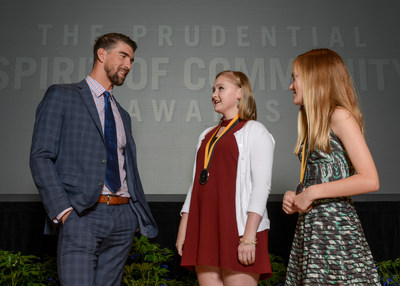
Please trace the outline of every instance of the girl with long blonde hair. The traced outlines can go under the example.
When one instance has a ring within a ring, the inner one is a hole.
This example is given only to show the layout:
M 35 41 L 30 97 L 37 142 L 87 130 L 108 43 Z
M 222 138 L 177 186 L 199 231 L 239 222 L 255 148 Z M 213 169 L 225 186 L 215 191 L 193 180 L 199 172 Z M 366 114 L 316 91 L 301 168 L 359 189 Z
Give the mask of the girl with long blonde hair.
M 335 52 L 329 49 L 315 49 L 298 56 L 293 62 L 292 71 L 293 81 L 289 88 L 294 93 L 293 102 L 300 107 L 298 119 L 298 138 L 294 150 L 301 162 L 301 175 L 296 191 L 287 191 L 284 196 L 282 207 L 286 214 L 299 213 L 295 235 L 290 254 L 285 285 L 320 285 L 324 284 L 347 285 L 380 285 L 372 256 L 351 198 L 351 196 L 379 190 L 379 178 L 374 162 L 364 137 L 364 125 L 355 90 L 351 77 L 341 57 Z

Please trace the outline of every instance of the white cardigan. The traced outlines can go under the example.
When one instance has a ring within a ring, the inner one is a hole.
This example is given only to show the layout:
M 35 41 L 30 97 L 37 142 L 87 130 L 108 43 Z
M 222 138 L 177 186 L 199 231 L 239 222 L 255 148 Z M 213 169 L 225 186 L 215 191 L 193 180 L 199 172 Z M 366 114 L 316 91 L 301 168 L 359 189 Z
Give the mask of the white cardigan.
M 268 218 L 266 205 L 271 186 L 271 182 L 273 161 L 273 157 L 275 142 L 273 137 L 268 131 L 262 123 L 251 120 L 246 123 L 243 128 L 234 133 L 238 147 L 239 153 L 237 172 L 235 201 L 237 226 L 239 235 L 243 236 L 247 220 L 247 212 L 253 212 L 259 214 L 262 218 L 257 231 L 261 231 L 270 228 L 270 222 Z M 193 183 L 196 178 L 194 178 L 196 170 L 196 155 L 194 164 L 193 179 L 181 211 L 181 213 L 189 213 Z M 197 150 L 199 149 L 205 136 L 214 126 L 207 129 L 201 133 L 198 141 Z

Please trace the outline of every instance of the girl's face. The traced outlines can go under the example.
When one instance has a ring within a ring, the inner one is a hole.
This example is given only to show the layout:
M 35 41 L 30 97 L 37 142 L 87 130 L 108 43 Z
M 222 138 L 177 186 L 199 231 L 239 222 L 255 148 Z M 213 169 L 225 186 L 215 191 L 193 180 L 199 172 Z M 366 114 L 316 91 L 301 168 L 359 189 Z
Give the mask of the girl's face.
M 294 93 L 293 102 L 296 105 L 303 105 L 303 93 L 302 82 L 300 74 L 299 75 L 298 70 L 295 65 L 294 69 L 293 67 L 292 79 L 293 79 L 292 83 L 289 87 L 290 90 Z
M 213 86 L 212 101 L 215 111 L 223 115 L 225 119 L 231 119 L 235 117 L 238 113 L 238 102 L 241 97 L 241 88 L 236 85 L 231 78 L 227 75 L 221 74 L 215 81 Z

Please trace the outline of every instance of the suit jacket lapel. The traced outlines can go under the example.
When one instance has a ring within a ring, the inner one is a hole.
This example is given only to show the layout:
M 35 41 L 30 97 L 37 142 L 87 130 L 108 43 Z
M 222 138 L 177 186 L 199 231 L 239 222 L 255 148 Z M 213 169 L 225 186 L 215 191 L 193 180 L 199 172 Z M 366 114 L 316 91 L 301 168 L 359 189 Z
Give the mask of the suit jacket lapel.
M 87 83 L 86 84 L 86 80 L 82 80 L 82 81 L 78 83 L 78 90 L 81 97 L 88 110 L 88 111 L 91 116 L 93 120 L 103 139 L 104 141 L 104 136 L 102 127 L 98 112 L 95 103 L 93 99 L 93 96 Z

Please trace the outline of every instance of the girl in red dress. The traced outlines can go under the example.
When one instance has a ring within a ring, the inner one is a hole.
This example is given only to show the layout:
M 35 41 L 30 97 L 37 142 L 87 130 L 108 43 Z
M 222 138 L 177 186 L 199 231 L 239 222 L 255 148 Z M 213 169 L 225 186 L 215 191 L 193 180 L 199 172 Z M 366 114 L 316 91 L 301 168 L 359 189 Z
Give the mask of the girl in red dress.
M 220 124 L 205 130 L 200 136 L 198 144 L 192 182 L 181 212 L 182 216 L 177 237 L 176 247 L 182 258 L 181 265 L 189 269 L 195 269 L 200 286 L 237 285 L 257 285 L 259 280 L 268 278 L 272 274 L 268 251 L 268 231 L 270 223 L 267 214 L 266 203 L 270 191 L 274 145 L 274 140 L 263 124 L 255 121 L 257 116 L 255 100 L 249 79 L 245 74 L 235 71 L 223 71 L 217 75 L 213 88 L 212 101 L 215 111 L 222 114 Z

